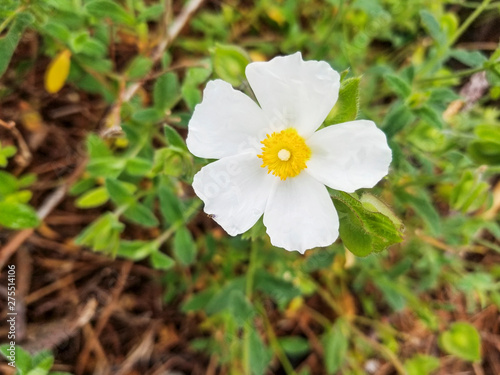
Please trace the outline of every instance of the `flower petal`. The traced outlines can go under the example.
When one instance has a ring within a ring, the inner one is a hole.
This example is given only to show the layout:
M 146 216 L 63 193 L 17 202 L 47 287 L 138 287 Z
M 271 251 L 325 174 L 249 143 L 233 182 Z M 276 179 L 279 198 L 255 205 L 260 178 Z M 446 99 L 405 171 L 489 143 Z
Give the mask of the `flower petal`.
M 294 127 L 303 138 L 311 135 L 322 123 L 338 99 L 340 83 L 340 75 L 324 61 L 302 61 L 301 52 L 292 55 L 277 57 L 267 62 L 258 62 L 250 63 L 246 69 L 246 75 L 251 87 L 254 92 L 261 107 L 267 114 L 273 127 L 279 130 L 289 127 Z
M 284 248 L 289 251 L 296 250 L 303 253 L 308 249 L 321 246 L 327 246 L 333 243 L 338 237 L 339 219 L 331 199 L 324 185 L 304 172 L 297 176 L 276 183 L 266 205 L 264 216 L 264 223 L 273 245 Z
M 228 233 L 233 236 L 244 232 L 251 228 L 263 213 L 273 184 L 276 180 L 274 176 L 268 175 L 266 169 L 260 167 L 262 161 L 253 154 L 246 153 L 223 158 L 204 167 L 194 176 L 193 187 L 196 193 L 205 204 L 204 211 L 208 214 L 214 215 L 214 220 Z
M 307 172 L 318 180 L 331 188 L 348 192 L 353 192 L 360 188 L 371 188 L 387 174 L 392 157 L 392 153 L 387 143 L 386 135 L 371 121 L 365 120 L 357 120 L 327 127 L 318 131 L 308 139 L 307 143 L 311 150 L 311 158 L 307 163 Z
M 265 114 L 253 100 L 241 92 L 234 90 L 230 84 L 220 79 L 208 82 L 203 94 L 203 101 L 197 105 L 188 126 L 188 136 L 186 142 L 189 149 L 196 156 L 205 158 L 218 159 L 247 151 L 251 149 L 258 153 L 261 147 L 258 143 L 266 136 L 261 134 L 263 129 L 268 125 Z

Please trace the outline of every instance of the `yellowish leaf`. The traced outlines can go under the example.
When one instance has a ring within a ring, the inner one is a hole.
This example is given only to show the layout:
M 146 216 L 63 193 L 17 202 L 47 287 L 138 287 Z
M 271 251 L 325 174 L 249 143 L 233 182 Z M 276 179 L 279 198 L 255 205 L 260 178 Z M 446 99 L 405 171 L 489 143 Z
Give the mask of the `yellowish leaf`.
M 71 52 L 66 49 L 57 55 L 51 62 L 48 67 L 46 71 L 45 78 L 45 88 L 47 92 L 52 93 L 57 93 L 64 85 L 68 76 L 70 68 L 71 60 Z
M 286 20 L 283 13 L 281 9 L 277 7 L 270 7 L 267 11 L 267 13 L 268 17 L 274 21 L 279 25 L 282 26 L 285 22 Z
M 256 51 L 250 51 L 249 54 L 252 61 L 267 61 L 268 59 L 269 58 L 259 51 L 255 50 Z

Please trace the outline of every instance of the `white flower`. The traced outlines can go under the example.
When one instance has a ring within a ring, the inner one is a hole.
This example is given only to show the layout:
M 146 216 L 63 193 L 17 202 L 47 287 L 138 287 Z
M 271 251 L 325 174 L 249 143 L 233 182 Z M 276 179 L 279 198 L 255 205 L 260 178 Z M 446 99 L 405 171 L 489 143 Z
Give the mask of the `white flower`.
M 325 185 L 337 190 L 352 192 L 360 188 L 370 188 L 386 175 L 391 161 L 391 152 L 384 134 L 372 121 L 360 120 L 326 127 L 316 132 L 338 99 L 340 83 L 339 74 L 324 61 L 303 61 L 300 52 L 289 56 L 277 57 L 268 62 L 253 62 L 246 67 L 246 77 L 260 105 L 222 80 L 209 81 L 204 91 L 202 104 L 197 105 L 188 126 L 187 146 L 192 153 L 199 157 L 218 160 L 202 168 L 194 177 L 193 188 L 205 204 L 205 212 L 210 215 L 231 235 L 241 234 L 251 228 L 262 215 L 272 245 L 303 253 L 310 248 L 331 245 L 338 238 L 339 218 Z

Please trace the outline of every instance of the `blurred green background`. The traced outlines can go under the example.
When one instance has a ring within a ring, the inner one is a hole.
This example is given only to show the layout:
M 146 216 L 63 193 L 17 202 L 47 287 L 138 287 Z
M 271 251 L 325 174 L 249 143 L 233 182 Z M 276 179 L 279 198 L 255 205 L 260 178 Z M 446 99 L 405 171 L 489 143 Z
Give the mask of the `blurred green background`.
M 0 230 L 2 285 L 8 285 L 7 264 L 16 264 L 18 322 L 16 363 L 18 374 L 165 374 L 169 373 L 202 374 L 500 374 L 500 223 L 500 110 L 500 1 L 411 0 L 172 1 L 138 0 L 3 0 L 0 5 Z M 305 60 L 324 60 L 344 75 L 341 97 L 328 119 L 370 118 L 386 133 L 394 155 L 389 175 L 365 196 L 358 210 L 359 237 L 367 241 L 347 250 L 348 239 L 301 254 L 272 247 L 261 223 L 242 236 L 230 237 L 205 213 L 191 186 L 193 176 L 207 161 L 191 156 L 184 143 L 188 121 L 208 79 L 221 78 L 248 93 L 244 69 L 250 61 L 262 61 L 301 50 Z M 387 215 L 394 224 L 392 241 L 369 221 L 369 210 Z M 7 342 L 7 304 L 1 306 L 0 342 Z M 7 363 L 0 365 L 5 374 L 16 373 Z

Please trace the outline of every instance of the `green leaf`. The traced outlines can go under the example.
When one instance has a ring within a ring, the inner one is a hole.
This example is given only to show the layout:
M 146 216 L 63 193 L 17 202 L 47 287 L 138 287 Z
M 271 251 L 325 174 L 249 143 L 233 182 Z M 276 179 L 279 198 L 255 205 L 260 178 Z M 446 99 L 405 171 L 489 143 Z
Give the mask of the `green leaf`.
M 356 199 L 346 193 L 330 190 L 336 208 L 339 214 L 340 224 L 339 233 L 344 244 L 351 252 L 357 256 L 366 256 L 373 252 L 380 252 L 392 245 L 402 241 L 401 225 L 395 225 L 390 218 L 379 212 L 373 212 L 365 207 Z
M 335 374 L 342 366 L 346 358 L 349 341 L 349 332 L 347 328 L 347 324 L 342 318 L 338 318 L 334 325 L 326 331 L 323 337 L 324 347 L 324 357 L 325 367 L 328 374 Z
M 197 104 L 201 102 L 202 98 L 202 96 L 198 88 L 196 87 L 183 85 L 181 90 L 183 98 L 187 105 L 190 110 L 194 110 L 194 108 Z
M 91 247 L 95 251 L 103 251 L 112 255 L 116 255 L 120 242 L 120 234 L 123 230 L 124 226 L 113 213 L 109 212 L 104 214 L 82 231 L 75 240 L 75 243 L 79 245 Z
M 469 145 L 467 149 L 468 153 L 475 162 L 479 164 L 494 165 L 500 165 L 500 143 L 496 142 L 486 141 L 478 140 L 480 141 L 472 141 Z
M 272 358 L 272 354 L 266 345 L 265 345 L 257 331 L 255 329 L 253 325 L 249 325 L 251 326 L 247 326 L 250 332 L 249 337 L 249 354 L 251 366 L 251 370 L 253 375 L 264 375 L 269 363 Z
M 109 196 L 115 204 L 119 205 L 130 205 L 134 204 L 135 200 L 133 196 L 132 196 L 136 189 L 137 189 L 135 185 L 127 183 L 111 178 L 107 178 L 105 181 L 105 187 L 107 190 Z
M 156 242 L 152 241 L 148 242 L 139 240 L 130 241 L 122 240 L 119 245 L 117 255 L 134 261 L 138 261 L 143 259 L 155 252 L 158 251 L 158 246 Z
M 44 369 L 39 368 L 35 368 L 26 373 L 26 375 L 46 375 L 50 372 L 49 371 Z
M 440 217 L 434 206 L 432 204 L 428 196 L 422 191 L 417 195 L 413 195 L 401 190 L 397 190 L 396 193 L 397 198 L 403 203 L 411 206 L 415 211 L 422 219 L 425 223 L 433 235 L 438 235 L 441 231 L 441 224 Z
M 19 177 L 17 182 L 18 188 L 23 188 L 31 186 L 37 179 L 37 177 L 35 174 L 29 173 Z
M 112 153 L 103 138 L 95 134 L 89 134 L 86 140 L 86 146 L 89 156 L 92 160 L 96 158 L 107 157 L 112 157 Z
M 246 280 L 244 276 L 238 276 L 227 281 L 225 285 L 221 289 L 216 292 L 207 304 L 205 308 L 205 312 L 209 315 L 213 315 L 222 311 L 230 308 L 229 303 L 227 296 L 234 290 L 245 291 L 245 282 Z
M 3 148 L 0 142 L 0 167 L 3 167 L 7 166 L 8 162 L 8 158 L 9 158 L 15 155 L 17 151 L 16 147 L 11 145 L 4 147 Z
M 32 359 L 32 366 L 38 368 L 47 372 L 50 370 L 54 362 L 54 358 L 50 351 L 48 350 L 43 350 L 34 355 Z
M 396 102 L 390 109 L 385 118 L 381 126 L 381 127 L 389 140 L 400 131 L 413 122 L 414 116 L 404 103 L 400 102 Z
M 195 105 L 201 102 L 202 97 L 201 93 L 199 89 L 199 85 L 206 81 L 210 74 L 212 69 L 202 68 L 197 67 L 195 68 L 189 68 L 186 73 L 186 76 L 182 85 L 181 90 L 182 96 L 191 111 L 194 109 Z
M 235 319 L 239 326 L 243 326 L 246 324 L 251 324 L 251 319 L 255 316 L 256 312 L 254 308 L 242 291 L 237 290 L 233 290 L 228 296 L 229 300 L 229 304 L 232 315 Z
M 456 100 L 461 98 L 456 92 L 449 88 L 443 87 L 434 87 L 429 91 L 430 95 L 428 99 L 428 104 L 433 105 L 440 106 L 438 105 L 443 105 L 447 106 L 451 101 Z
M 421 10 L 420 13 L 421 19 L 424 26 L 434 40 L 440 45 L 445 45 L 447 41 L 446 35 L 441 28 L 439 23 L 432 13 L 426 10 Z
M 86 67 L 95 73 L 109 73 L 112 71 L 113 67 L 111 60 L 103 58 L 96 59 L 95 57 L 89 56 L 82 54 L 78 54 L 78 61 L 82 66 Z M 93 92 L 102 92 L 103 95 L 109 92 L 103 85 L 101 81 L 97 80 L 92 74 L 87 74 L 73 83 L 77 84 L 84 89 Z
M 450 52 L 450 56 L 456 59 L 462 63 L 472 68 L 481 67 L 488 60 L 481 52 L 477 51 L 468 51 L 464 49 L 455 49 Z
M 51 20 L 49 20 L 49 22 L 44 25 L 43 28 L 43 32 L 46 33 L 55 39 L 56 39 L 67 44 L 68 44 L 71 38 L 71 34 L 68 28 L 63 24 L 59 22 Z
M 126 160 L 118 157 L 98 157 L 90 160 L 87 166 L 87 170 L 91 176 L 96 177 L 106 177 L 115 178 L 120 175 L 124 168 L 126 164 Z
M 283 337 L 278 337 L 278 341 L 280 345 L 283 349 L 286 354 L 292 357 L 299 357 L 309 353 L 311 349 L 308 340 L 300 336 L 287 336 Z
M 33 22 L 33 15 L 26 13 L 19 13 L 13 23 L 8 32 L 4 37 L 0 38 L 0 77 L 4 74 L 8 67 L 9 63 L 25 29 L 29 24 Z
M 168 125 L 164 125 L 164 133 L 170 145 L 178 148 L 185 151 L 188 151 L 187 147 L 183 139 L 176 130 Z
M 229 45 L 216 44 L 213 54 L 213 64 L 215 73 L 222 79 L 230 83 L 234 86 L 239 86 L 245 77 L 245 68 L 251 61 L 245 50 L 237 46 Z
M 169 146 L 155 151 L 153 167 L 152 172 L 156 174 L 164 174 L 168 176 L 181 177 L 192 176 L 193 164 L 193 159 L 190 153 L 174 146 Z
M 500 164 L 500 126 L 494 125 L 479 125 L 474 130 L 477 140 L 472 141 L 469 145 L 467 151 L 474 161 L 480 164 L 495 165 Z
M 361 196 L 360 201 L 364 207 L 370 211 L 375 212 L 379 212 L 387 217 L 393 222 L 396 227 L 401 228 L 403 227 L 403 223 L 388 206 L 373 195 L 369 193 L 365 193 Z
M 33 367 L 32 360 L 32 359 L 29 353 L 20 346 L 16 344 L 15 351 L 15 360 L 16 368 L 20 374 L 18 375 L 27 374 L 29 370 Z
M 159 251 L 156 251 L 151 254 L 150 259 L 151 264 L 154 269 L 165 270 L 167 270 L 171 268 L 175 265 L 175 261 L 170 257 L 163 253 Z
M 12 202 L 0 202 L 0 225 L 12 229 L 19 229 L 32 228 L 37 227 L 40 223 L 38 216 L 36 212 L 31 206 L 24 204 Z
M 153 93 L 154 103 L 155 108 L 160 111 L 164 112 L 171 109 L 180 99 L 181 97 L 180 87 L 177 75 L 174 73 L 166 73 L 158 78 L 155 84 Z
M 255 280 L 254 284 L 256 289 L 264 293 L 273 299 L 278 305 L 280 309 L 284 309 L 292 299 L 300 295 L 301 293 L 299 289 L 292 283 L 276 276 L 263 269 L 257 269 L 255 273 Z
M 177 196 L 166 186 L 162 185 L 159 189 L 158 193 L 159 197 L 160 205 L 160 210 L 166 222 L 173 224 L 178 222 L 182 222 L 183 218 L 183 208 Z
M 181 226 L 175 233 L 173 250 L 175 257 L 179 260 L 181 264 L 185 265 L 189 265 L 193 263 L 196 257 L 197 249 L 191 234 L 189 230 L 185 226 Z
M 135 57 L 129 65 L 126 71 L 127 76 L 131 79 L 136 79 L 143 78 L 147 74 L 148 74 L 151 69 L 153 64 L 152 60 L 144 56 L 139 55 Z
M 480 347 L 481 340 L 479 334 L 475 328 L 475 327 L 468 323 L 463 322 L 452 323 L 449 330 L 442 333 L 439 339 L 439 343 L 442 349 L 448 353 L 468 361 L 475 362 L 481 360 Z
M 451 207 L 457 210 L 460 210 L 465 213 L 475 211 L 485 204 L 490 196 L 489 195 L 490 185 L 485 181 L 481 181 L 480 176 L 475 176 L 472 172 L 467 170 L 463 173 L 459 183 L 453 188 L 450 199 Z
M 156 4 L 145 8 L 141 10 L 138 19 L 140 22 L 151 21 L 157 21 L 161 18 L 164 13 L 164 4 L 162 3 L 160 4 Z
M 182 304 L 181 311 L 185 313 L 193 311 L 198 311 L 205 310 L 205 308 L 208 304 L 215 294 L 215 290 L 209 289 L 195 294 L 188 299 Z
M 100 206 L 104 204 L 109 200 L 109 196 L 108 192 L 105 187 L 98 187 L 88 191 L 76 200 L 75 205 L 79 208 L 92 208 Z
M 73 184 L 69 191 L 70 195 L 75 196 L 79 195 L 94 187 L 96 183 L 95 179 L 93 178 L 84 178 Z
M 0 198 L 4 195 L 8 195 L 15 192 L 18 188 L 18 182 L 16 178 L 16 177 L 9 173 L 4 171 L 0 171 Z
M 153 124 L 158 122 L 162 120 L 164 117 L 163 113 L 160 110 L 156 108 L 148 108 L 140 110 L 139 110 L 135 112 L 132 116 L 133 120 L 139 123 L 146 124 Z
M 385 76 L 385 79 L 388 85 L 392 90 L 394 92 L 400 97 L 404 99 L 410 96 L 412 90 L 409 84 L 397 75 L 390 74 Z
M 129 220 L 135 223 L 144 227 L 155 227 L 159 224 L 158 220 L 154 214 L 149 208 L 144 205 L 140 203 L 136 203 L 131 206 L 125 211 L 123 215 Z
M 413 109 L 413 112 L 428 124 L 438 129 L 442 129 L 444 126 L 444 121 L 440 112 L 435 109 L 429 105 L 425 105 L 420 108 Z
M 127 160 L 126 165 L 126 170 L 130 175 L 137 176 L 144 176 L 150 172 L 153 166 L 153 162 L 150 160 L 144 158 L 138 157 L 134 157 L 136 158 L 129 159 Z
M 92 0 L 85 5 L 85 8 L 88 13 L 98 19 L 102 19 L 107 17 L 114 21 L 114 22 L 124 24 L 129 26 L 133 26 L 135 22 L 134 17 L 130 14 L 118 3 L 113 1 L 107 0 Z
M 7 202 L 20 203 L 27 203 L 31 200 L 32 196 L 32 195 L 31 191 L 27 190 L 22 190 L 10 194 L 6 197 L 5 201 Z
M 0 353 L 9 361 L 7 362 L 12 362 L 10 357 L 16 358 L 15 357 L 16 345 L 12 346 L 9 344 L 3 344 L 1 345 L 0 346 Z M 11 354 L 11 350 L 12 348 L 12 352 Z
M 338 101 L 324 122 L 326 126 L 356 120 L 359 109 L 359 84 L 362 77 L 355 77 L 353 78 L 345 79 L 341 84 Z
M 374 282 L 376 286 L 380 289 L 391 308 L 395 311 L 400 311 L 406 306 L 407 300 L 402 294 L 400 289 L 393 279 L 389 279 L 388 277 L 378 276 L 380 277 L 374 278 Z
M 80 53 L 92 57 L 99 58 L 103 58 L 106 56 L 107 52 L 107 47 L 102 42 L 97 39 L 89 37 L 80 46 Z
M 426 355 L 421 354 L 417 354 L 416 356 L 411 359 L 407 360 L 404 365 L 409 375 L 429 375 L 440 367 L 440 362 L 438 358 Z

